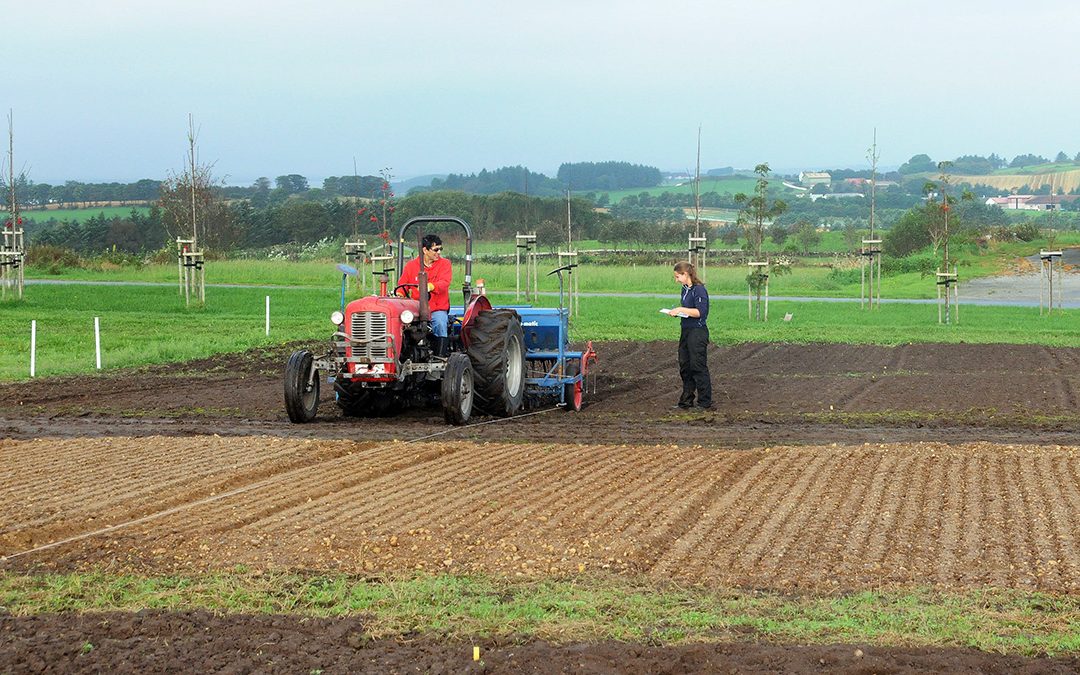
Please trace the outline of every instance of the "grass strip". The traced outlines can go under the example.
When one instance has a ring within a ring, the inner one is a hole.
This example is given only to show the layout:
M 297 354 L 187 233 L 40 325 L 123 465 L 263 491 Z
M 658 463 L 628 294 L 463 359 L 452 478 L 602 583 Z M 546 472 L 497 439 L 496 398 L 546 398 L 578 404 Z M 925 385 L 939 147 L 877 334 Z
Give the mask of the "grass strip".
M 507 581 L 481 577 L 436 576 L 378 579 L 254 572 L 241 567 L 231 572 L 192 576 L 128 576 L 101 572 L 62 574 L 0 574 L 0 610 L 19 616 L 48 612 L 85 612 L 204 609 L 222 613 L 278 613 L 325 617 L 363 615 L 371 638 L 423 633 L 455 640 L 478 636 L 574 642 L 608 640 L 655 644 L 761 640 L 783 643 L 854 643 L 884 646 L 966 647 L 997 653 L 1053 656 L 1080 652 L 1080 598 L 997 588 L 947 592 L 923 588 L 869 591 L 827 596 L 796 596 L 751 590 L 664 586 L 617 577 L 585 577 L 573 580 Z
M 280 345 L 299 340 L 307 341 L 313 350 L 326 348 L 333 327 L 328 316 L 340 305 L 340 289 L 287 288 L 281 289 L 211 288 L 204 307 L 186 307 L 175 288 L 148 286 L 99 287 L 58 285 L 29 287 L 25 300 L 0 304 L 0 380 L 26 379 L 29 375 L 31 320 L 37 321 L 36 370 L 38 376 L 94 372 L 94 317 L 100 317 L 103 368 L 167 364 L 219 354 Z M 710 321 L 712 342 L 724 345 L 744 343 L 836 343 L 894 345 L 910 343 L 1004 343 L 1080 347 L 1080 310 L 1067 310 L 1040 317 L 1038 308 L 1020 307 L 964 306 L 959 326 L 938 324 L 935 304 L 888 304 L 872 312 L 859 309 L 859 304 L 815 301 L 771 301 L 769 322 L 748 319 L 746 301 L 713 300 Z M 571 319 L 571 339 L 596 341 L 678 339 L 679 324 L 656 310 L 678 304 L 676 288 L 669 297 L 581 297 L 580 312 Z M 271 296 L 271 334 L 265 335 L 265 296 Z M 492 294 L 495 304 L 513 304 L 512 295 Z M 545 295 L 539 305 L 556 306 L 559 298 Z

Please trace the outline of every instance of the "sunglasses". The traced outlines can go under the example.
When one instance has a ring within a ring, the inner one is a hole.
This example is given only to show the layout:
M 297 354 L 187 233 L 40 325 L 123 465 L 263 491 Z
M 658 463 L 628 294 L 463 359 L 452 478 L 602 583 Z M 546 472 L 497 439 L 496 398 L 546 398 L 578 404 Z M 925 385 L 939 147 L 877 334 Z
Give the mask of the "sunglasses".
M 441 252 L 442 250 L 442 246 L 438 246 L 436 247 L 432 247 L 430 250 L 434 252 Z

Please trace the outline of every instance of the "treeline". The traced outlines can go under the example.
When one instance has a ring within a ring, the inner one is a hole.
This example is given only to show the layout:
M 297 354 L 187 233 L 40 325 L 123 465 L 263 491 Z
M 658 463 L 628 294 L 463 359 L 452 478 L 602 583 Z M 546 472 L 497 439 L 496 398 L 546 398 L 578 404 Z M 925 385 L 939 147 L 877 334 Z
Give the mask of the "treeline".
M 558 168 L 557 179 L 561 184 L 568 185 L 575 191 L 590 190 L 603 190 L 607 191 L 660 186 L 662 179 L 662 174 L 658 168 L 624 162 L 608 161 L 606 162 L 586 162 L 564 163 Z
M 522 166 L 511 166 L 489 171 L 485 169 L 478 173 L 470 174 L 450 174 L 444 179 L 434 178 L 428 187 L 415 187 L 408 191 L 410 195 L 422 192 L 450 190 L 457 190 L 473 194 L 488 195 L 511 191 L 534 196 L 557 196 L 563 192 L 563 187 L 559 182 L 540 173 L 534 172 Z
M 351 237 L 354 232 L 372 242 L 382 233 L 382 223 L 370 219 L 372 204 L 358 200 L 334 198 L 324 201 L 292 200 L 260 207 L 247 200 L 215 204 L 200 240 L 206 247 L 221 253 L 243 249 L 254 249 L 289 243 L 308 243 L 327 238 Z M 456 191 L 440 191 L 407 196 L 393 203 L 391 231 L 395 236 L 400 225 L 414 216 L 435 214 L 456 216 L 468 221 L 476 237 L 487 239 L 509 238 L 517 232 L 536 231 L 540 239 L 556 246 L 566 238 L 567 201 L 561 198 L 527 197 L 521 194 L 471 195 Z M 170 232 L 162 210 L 153 206 L 146 214 L 133 211 L 124 217 L 110 217 L 100 214 L 82 222 L 73 220 L 33 222 L 26 234 L 30 244 L 44 244 L 71 249 L 83 255 L 114 249 L 129 253 L 146 253 L 172 246 L 177 236 L 188 232 Z M 594 237 L 600 224 L 611 216 L 596 211 L 590 201 L 575 198 L 570 201 L 570 215 L 575 237 Z M 446 231 L 451 239 L 458 239 L 458 230 L 447 226 Z
M 1020 154 L 1008 161 L 994 153 L 987 156 L 973 155 L 964 155 L 949 161 L 948 172 L 961 175 L 987 175 L 1004 168 L 1018 168 L 1027 166 L 1049 164 L 1080 164 L 1080 151 L 1070 158 L 1063 150 L 1057 153 L 1054 160 L 1035 154 Z M 917 154 L 900 166 L 897 173 L 904 175 L 939 171 L 938 163 L 925 154 Z M 833 179 L 837 179 L 834 172 Z
M 157 199 L 160 193 L 161 181 L 149 179 L 144 179 L 130 183 L 85 183 L 77 181 L 67 181 L 62 185 L 53 185 L 46 183 L 35 183 L 24 175 L 16 177 L 15 183 L 16 193 L 21 207 L 25 209 L 44 208 L 51 204 L 62 207 L 90 202 L 119 202 L 123 204 L 135 202 L 149 202 Z M 11 191 L 7 179 L 0 179 L 0 198 L 5 206 L 9 204 Z
M 106 217 L 103 213 L 92 217 L 83 222 L 73 220 L 51 221 L 44 225 L 33 223 L 27 227 L 27 238 L 31 245 L 60 247 L 82 254 L 116 250 L 125 253 L 140 254 L 160 249 L 165 245 L 169 238 L 163 223 L 161 210 L 153 206 L 146 214 L 133 209 L 129 215 L 122 217 Z
M 277 176 L 273 183 L 268 177 L 260 177 L 250 186 L 214 186 L 215 196 L 224 199 L 249 199 L 259 206 L 279 204 L 290 198 L 300 198 L 317 201 L 335 197 L 351 197 L 376 198 L 390 187 L 383 177 L 375 176 L 332 176 L 325 179 L 321 188 L 311 188 L 306 177 L 296 174 Z M 86 183 L 77 181 L 66 181 L 62 186 L 35 182 L 23 175 L 16 178 L 16 195 L 23 210 L 43 209 L 50 205 L 61 208 L 89 203 L 117 202 L 121 204 L 154 202 L 160 197 L 163 180 L 143 179 L 133 182 Z M 11 192 L 7 181 L 0 177 L 0 202 L 7 207 Z

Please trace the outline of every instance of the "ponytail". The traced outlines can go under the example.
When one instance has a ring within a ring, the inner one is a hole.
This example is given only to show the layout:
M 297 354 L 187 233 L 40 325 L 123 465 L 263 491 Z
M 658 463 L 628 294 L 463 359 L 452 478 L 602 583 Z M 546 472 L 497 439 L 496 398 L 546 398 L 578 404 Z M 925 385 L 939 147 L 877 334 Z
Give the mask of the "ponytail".
M 704 285 L 698 276 L 694 265 L 687 261 L 681 261 L 675 264 L 674 269 L 676 273 L 686 274 L 690 277 L 691 285 Z

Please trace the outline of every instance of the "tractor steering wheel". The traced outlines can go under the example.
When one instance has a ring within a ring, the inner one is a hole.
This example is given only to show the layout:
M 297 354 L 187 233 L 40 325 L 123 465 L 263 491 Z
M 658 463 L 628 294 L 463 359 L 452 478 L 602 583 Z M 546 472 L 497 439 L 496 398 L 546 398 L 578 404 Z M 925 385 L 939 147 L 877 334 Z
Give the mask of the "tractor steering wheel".
M 411 288 L 419 288 L 418 284 L 414 283 L 406 283 L 397 285 L 394 289 L 392 295 L 397 296 L 406 297 L 410 297 L 407 290 L 403 293 L 398 294 L 400 290 Z

